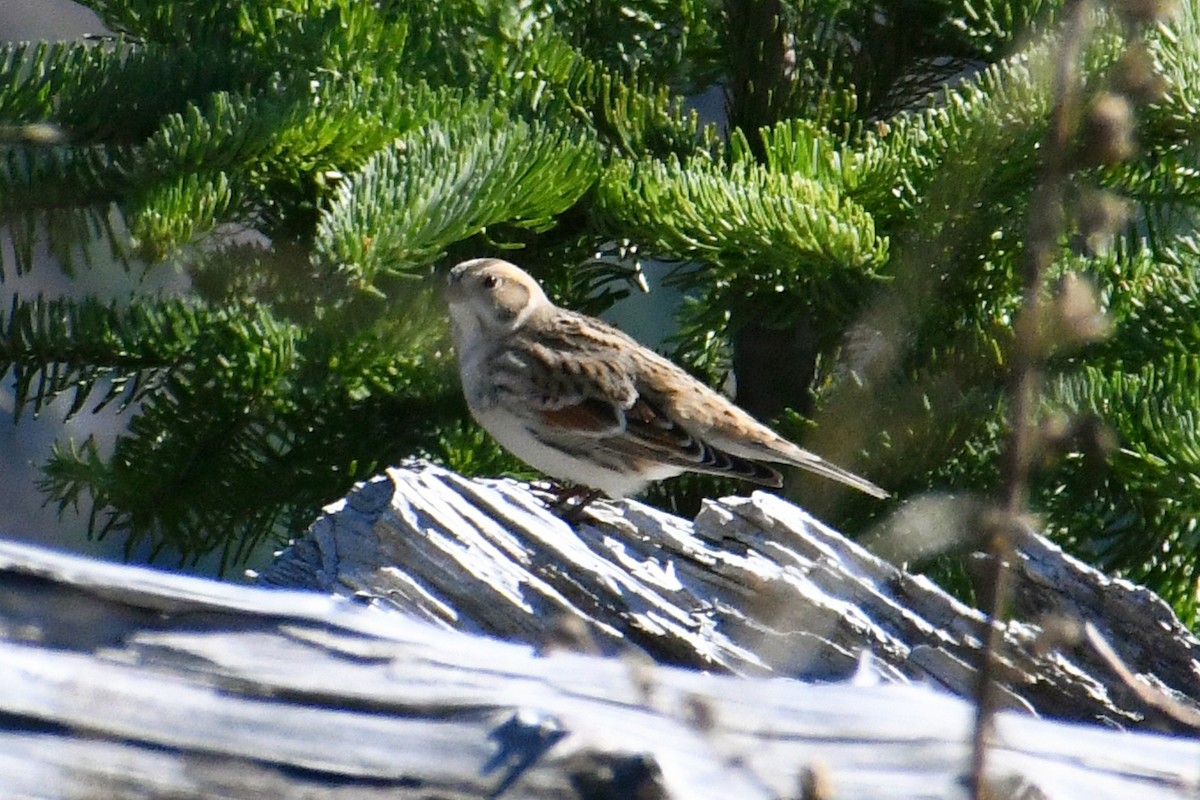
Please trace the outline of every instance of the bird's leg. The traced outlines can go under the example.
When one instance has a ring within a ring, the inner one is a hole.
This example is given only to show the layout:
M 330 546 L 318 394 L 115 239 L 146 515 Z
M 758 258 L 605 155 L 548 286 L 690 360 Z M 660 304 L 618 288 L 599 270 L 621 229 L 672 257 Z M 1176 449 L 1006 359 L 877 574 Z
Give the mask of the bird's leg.
M 602 491 L 597 489 L 582 493 L 581 499 L 574 505 L 568 509 L 560 516 L 564 521 L 573 525 L 581 521 L 583 517 L 583 513 L 587 506 L 603 495 Z
M 561 487 L 556 500 L 550 505 L 550 509 L 559 515 L 565 521 L 572 524 L 579 522 L 582 518 L 582 512 L 590 503 L 597 499 L 604 493 L 600 490 L 578 485 L 569 487 Z M 568 505 L 572 499 L 579 499 L 574 505 Z
M 552 492 L 555 496 L 554 500 L 549 504 L 551 509 L 557 512 L 565 509 L 568 505 L 570 501 L 582 497 L 592 491 L 588 487 L 581 485 L 567 485 L 554 482 L 551 487 Z

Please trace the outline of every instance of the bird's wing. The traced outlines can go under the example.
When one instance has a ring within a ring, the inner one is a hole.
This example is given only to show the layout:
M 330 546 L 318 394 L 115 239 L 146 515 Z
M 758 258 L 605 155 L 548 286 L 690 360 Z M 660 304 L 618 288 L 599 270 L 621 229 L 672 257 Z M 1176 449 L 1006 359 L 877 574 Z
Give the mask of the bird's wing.
M 511 413 L 562 431 L 572 431 L 582 436 L 594 437 L 620 433 L 625 427 L 624 411 L 636 401 L 637 393 L 631 375 L 631 366 L 620 348 L 606 341 L 567 335 L 571 332 L 554 329 L 539 336 L 512 340 L 507 346 L 497 349 L 490 366 L 498 400 Z
M 626 434 L 620 445 L 630 449 L 645 449 L 660 461 L 692 471 L 734 477 L 772 487 L 782 487 L 782 476 L 778 471 L 764 463 L 731 454 L 694 435 L 667 414 L 664 405 L 645 395 L 640 395 L 637 401 L 625 414 Z
M 729 453 L 694 435 L 672 416 L 664 397 L 640 391 L 636 359 L 630 357 L 630 348 L 641 347 L 614 329 L 597 327 L 590 319 L 586 331 L 569 328 L 506 349 L 497 364 L 497 383 L 508 411 L 530 419 L 531 427 L 548 443 L 573 452 L 589 451 L 605 454 L 605 460 L 625 459 L 630 466 L 661 464 L 692 471 L 731 476 L 769 486 L 781 486 L 780 472 L 765 464 Z
M 850 486 L 876 497 L 885 498 L 889 496 L 887 492 L 869 481 L 829 462 L 787 440 L 707 387 L 692 379 L 675 365 L 650 353 L 638 358 L 639 390 L 641 397 L 648 398 L 660 395 L 673 397 L 673 402 L 662 404 L 670 408 L 674 419 L 707 445 L 708 449 L 729 459 L 759 465 L 762 469 L 764 464 L 789 464 Z

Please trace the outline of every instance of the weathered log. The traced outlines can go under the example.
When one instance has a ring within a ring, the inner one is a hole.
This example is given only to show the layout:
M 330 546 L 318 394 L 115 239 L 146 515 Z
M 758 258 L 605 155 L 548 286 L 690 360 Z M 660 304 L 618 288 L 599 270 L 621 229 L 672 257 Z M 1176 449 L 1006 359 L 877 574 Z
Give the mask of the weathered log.
M 778 798 L 802 796 L 802 785 L 820 784 L 826 798 L 961 798 L 969 753 L 972 705 L 948 691 L 969 684 L 978 616 L 922 580 L 896 570 L 769 494 L 717 501 L 690 524 L 630 502 L 600 506 L 574 531 L 518 483 L 469 481 L 433 467 L 412 467 L 369 481 L 315 525 L 260 578 L 321 592 L 240 585 L 97 561 L 0 541 L 0 796 L 98 798 L 122 797 L 571 798 Z M 1106 729 L 1008 711 L 998 717 L 989 782 L 1000 797 L 1184 799 L 1200 792 L 1200 743 L 1192 738 Z M 1011 680 L 1012 702 L 1044 712 L 1078 702 L 1129 725 L 1139 722 L 1136 708 L 1082 691 L 1102 676 L 1066 681 L 1087 659 L 1038 655 L 1029 625 L 1012 625 L 1009 634 L 1013 672 L 1047 681 L 1051 690 Z M 1070 601 L 1085 610 L 1145 601 L 1154 615 L 1164 611 L 1150 596 L 1092 573 L 1050 549 L 1028 558 L 1030 574 L 1089 589 Z M 1193 645 L 1181 631 L 1161 630 L 1115 645 L 1135 664 L 1139 648 L 1164 685 Z M 537 643 L 536 648 L 479 634 L 487 630 Z
M 804 781 L 821 783 L 831 798 L 961 798 L 972 710 L 968 703 L 928 686 L 843 682 L 819 685 L 782 678 L 745 678 L 558 650 L 540 656 L 527 646 L 437 628 L 412 618 L 313 593 L 242 586 L 57 554 L 24 545 L 0 542 L 0 795 L 7 797 L 354 798 L 768 798 L 796 797 Z M 1010 797 L 1183 800 L 1200 788 L 1200 743 L 1187 739 L 1070 725 L 1005 711 L 999 718 L 992 782 Z
M 362 485 L 343 502 L 335 505 L 260 578 L 265 582 L 358 597 L 444 626 L 542 646 L 581 624 L 601 652 L 633 645 L 657 662 L 743 675 L 778 675 L 824 681 L 850 678 L 865 658 L 882 681 L 930 683 L 967 698 L 973 693 L 983 616 L 931 583 L 881 560 L 796 507 L 766 492 L 708 502 L 692 523 L 632 501 L 594 504 L 574 529 L 525 486 L 513 481 L 472 481 L 435 466 L 397 468 Z M 1125 685 L 1090 647 L 1049 642 L 1037 623 L 1045 613 L 1091 623 L 1142 680 L 1193 706 L 1200 693 L 1200 645 L 1164 602 L 1148 591 L 1090 568 L 1041 538 L 1031 537 L 1013 565 L 1020 620 L 1006 626 L 1004 687 L 1009 706 L 1060 718 L 1127 726 L 1178 727 Z

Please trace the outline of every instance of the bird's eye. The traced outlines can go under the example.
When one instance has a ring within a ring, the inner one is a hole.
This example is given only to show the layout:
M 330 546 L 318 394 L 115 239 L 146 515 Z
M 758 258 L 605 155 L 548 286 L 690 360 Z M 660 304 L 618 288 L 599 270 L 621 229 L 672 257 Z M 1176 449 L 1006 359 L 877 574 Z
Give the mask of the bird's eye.
M 499 284 L 499 278 L 494 275 L 485 275 L 482 279 L 482 285 L 487 289 L 493 289 Z

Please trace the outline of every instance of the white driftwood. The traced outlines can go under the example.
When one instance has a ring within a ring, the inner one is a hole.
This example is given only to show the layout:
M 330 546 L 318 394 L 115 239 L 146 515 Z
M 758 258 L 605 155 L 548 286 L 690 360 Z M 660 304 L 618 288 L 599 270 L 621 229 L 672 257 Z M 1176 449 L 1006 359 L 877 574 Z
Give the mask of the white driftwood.
M 714 502 L 692 524 L 630 502 L 600 506 L 575 531 L 550 514 L 526 487 L 507 481 L 469 481 L 437 468 L 414 465 L 368 482 L 334 507 L 261 576 L 262 582 L 308 587 L 319 592 L 237 585 L 0 543 L 0 797 L 347 798 L 722 798 L 963 798 L 973 710 L 958 694 L 971 682 L 979 615 L 924 580 L 899 572 L 770 494 Z M 994 797 L 1181 800 L 1200 793 L 1200 743 L 1194 738 L 1112 730 L 1007 710 L 998 719 L 989 778 Z M 1034 541 L 1018 567 L 1030 609 L 1047 597 L 1102 625 L 1116 648 L 1150 683 L 1195 680 L 1194 643 L 1152 595 L 1104 578 Z M 1084 653 L 1036 655 L 1032 626 L 1011 625 L 1008 697 L 1016 708 L 1134 726 L 1151 721 Z M 484 631 L 538 645 L 501 641 Z
M 744 799 L 797 797 L 806 774 L 836 798 L 961 798 L 972 710 L 968 703 L 928 686 L 845 682 L 817 685 L 784 678 L 746 678 L 561 651 L 538 655 L 529 647 L 447 630 L 404 616 L 318 594 L 250 587 L 100 562 L 0 541 L 0 796 L 51 798 L 171 797 L 176 798 L 631 798 Z M 1070 725 L 1005 711 L 999 720 L 992 782 L 1010 797 L 1183 800 L 1200 789 L 1200 743 L 1187 739 Z
M 655 661 L 747 676 L 772 674 L 821 681 L 849 679 L 868 655 L 871 670 L 881 681 L 930 683 L 962 697 L 972 696 L 983 615 L 946 594 L 934 584 L 881 560 L 780 498 L 765 492 L 708 502 L 693 523 L 631 501 L 596 504 L 574 529 L 557 516 L 527 486 L 511 481 L 472 481 L 435 466 L 418 465 L 395 469 L 363 485 L 327 513 L 260 578 L 265 582 L 355 597 L 444 626 L 542 646 L 587 631 L 585 646 L 612 653 L 633 646 Z M 1121 726 L 1181 729 L 1129 690 L 1090 647 L 1047 647 L 1036 623 L 1045 613 L 1091 622 L 1138 675 L 1193 707 L 1200 692 L 1200 645 L 1160 599 L 1144 589 L 1106 577 L 1037 538 L 1028 541 L 1014 567 L 1020 621 L 1007 625 L 1003 677 L 1006 705 L 1049 716 Z

